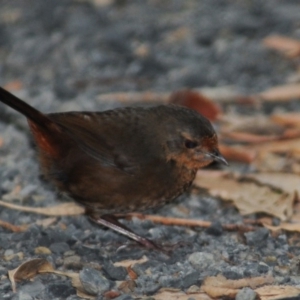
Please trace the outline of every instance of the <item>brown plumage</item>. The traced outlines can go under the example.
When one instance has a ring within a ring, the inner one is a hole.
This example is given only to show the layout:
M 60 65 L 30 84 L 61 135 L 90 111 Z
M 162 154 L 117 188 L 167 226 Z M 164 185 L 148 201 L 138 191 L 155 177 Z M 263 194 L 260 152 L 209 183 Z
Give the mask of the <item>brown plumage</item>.
M 155 247 L 153 243 L 135 234 L 115 219 L 114 214 L 138 211 L 160 206 L 175 198 L 188 189 L 192 182 L 198 169 L 209 164 L 214 160 L 227 163 L 218 151 L 217 138 L 215 132 L 208 120 L 196 112 L 187 108 L 173 105 L 164 105 L 146 108 L 134 107 L 123 108 L 101 112 L 74 112 L 47 114 L 43 114 L 0 87 L 0 101 L 6 104 L 26 116 L 37 146 L 41 168 L 46 177 L 51 181 L 61 190 L 86 207 L 89 215 L 97 223 L 107 226 L 132 238 L 146 246 Z

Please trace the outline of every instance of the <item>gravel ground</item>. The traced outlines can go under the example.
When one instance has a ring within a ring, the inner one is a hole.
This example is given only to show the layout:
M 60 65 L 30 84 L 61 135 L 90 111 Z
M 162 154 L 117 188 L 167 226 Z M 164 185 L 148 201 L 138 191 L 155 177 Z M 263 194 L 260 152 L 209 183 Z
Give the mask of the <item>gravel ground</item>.
M 282 83 L 293 70 L 293 63 L 265 49 L 260 40 L 273 32 L 299 38 L 299 0 L 262 0 L 248 1 L 234 0 L 110 1 L 77 1 L 0 0 L 0 85 L 21 81 L 23 86 L 16 94 L 44 112 L 75 110 L 102 110 L 120 105 L 116 102 L 97 102 L 98 94 L 122 91 L 173 91 L 185 87 L 197 88 L 233 85 L 243 92 L 252 93 Z M 43 227 L 36 222 L 46 217 L 0 207 L 0 219 L 17 225 L 31 224 L 27 231 L 15 234 L 0 227 L 0 299 L 69 299 L 78 299 L 70 279 L 56 275 L 39 275 L 32 281 L 19 283 L 14 295 L 6 273 L 32 257 L 45 257 L 56 269 L 79 272 L 82 280 L 89 283 L 90 290 L 102 300 L 106 291 L 114 290 L 120 292 L 119 300 L 154 295 L 162 287 L 178 288 L 186 292 L 193 285 L 199 286 L 205 277 L 220 274 L 230 279 L 235 279 L 272 274 L 278 284 L 300 285 L 298 257 L 300 248 L 296 237 L 292 246 L 287 235 L 272 236 L 266 228 L 245 234 L 221 231 L 219 222 L 207 230 L 155 225 L 147 221 L 134 220 L 127 223 L 135 232 L 166 245 L 178 244 L 170 256 L 144 249 L 135 243 L 113 232 L 90 223 L 85 216 L 58 218 L 51 226 Z M 0 136 L 3 142 L 0 152 L 0 192 L 3 199 L 27 206 L 49 206 L 59 204 L 60 200 L 52 187 L 39 177 L 39 171 L 28 129 L 24 117 L 1 105 L 0 114 Z M 160 210 L 156 214 L 230 223 L 242 222 L 242 218 L 234 208 L 204 194 L 194 193 L 180 198 L 175 203 Z M 145 254 L 149 261 L 132 267 L 139 277 L 131 281 L 125 268 L 112 266 L 114 262 L 129 259 L 140 259 Z M 129 288 L 118 288 L 118 282 L 127 280 Z M 39 254 L 37 248 L 42 246 L 48 249 L 45 254 Z M 19 188 L 20 192 L 16 194 L 10 193 Z

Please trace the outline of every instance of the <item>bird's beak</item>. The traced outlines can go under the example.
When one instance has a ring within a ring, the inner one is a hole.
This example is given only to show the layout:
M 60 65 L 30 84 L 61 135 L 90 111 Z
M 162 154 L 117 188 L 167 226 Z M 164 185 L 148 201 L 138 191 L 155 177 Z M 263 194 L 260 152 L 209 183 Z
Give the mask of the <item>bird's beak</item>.
M 221 163 L 227 166 L 229 165 L 225 158 L 222 156 L 218 149 L 216 150 L 212 153 L 209 153 L 209 155 L 212 159 L 213 157 L 213 160 Z

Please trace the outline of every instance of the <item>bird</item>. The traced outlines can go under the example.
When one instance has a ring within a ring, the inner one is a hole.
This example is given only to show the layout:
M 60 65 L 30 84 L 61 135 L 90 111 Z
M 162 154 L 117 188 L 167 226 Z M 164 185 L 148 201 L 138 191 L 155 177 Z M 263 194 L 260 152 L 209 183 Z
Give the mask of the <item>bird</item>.
M 191 185 L 198 169 L 206 166 L 214 161 L 227 164 L 227 162 L 218 149 L 218 141 L 216 133 L 210 122 L 203 116 L 197 112 L 186 107 L 170 104 L 147 107 L 124 107 L 111 110 L 96 112 L 88 111 L 52 113 L 44 114 L 0 86 L 0 101 L 22 114 L 26 117 L 37 148 L 37 154 L 42 174 L 60 191 L 73 199 L 84 207 L 88 217 L 97 224 L 107 227 L 132 239 L 148 248 L 160 248 L 153 242 L 135 233 L 119 221 L 117 215 L 133 212 L 140 212 L 165 205 L 186 191 Z

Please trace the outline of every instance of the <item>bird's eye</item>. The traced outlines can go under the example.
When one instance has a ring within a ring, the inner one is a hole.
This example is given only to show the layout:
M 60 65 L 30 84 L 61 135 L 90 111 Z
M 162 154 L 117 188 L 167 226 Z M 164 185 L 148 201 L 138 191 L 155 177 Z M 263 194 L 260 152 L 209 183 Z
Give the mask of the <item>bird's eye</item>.
M 190 140 L 186 140 L 185 143 L 185 147 L 191 149 L 192 148 L 196 148 L 198 145 L 198 143 Z

